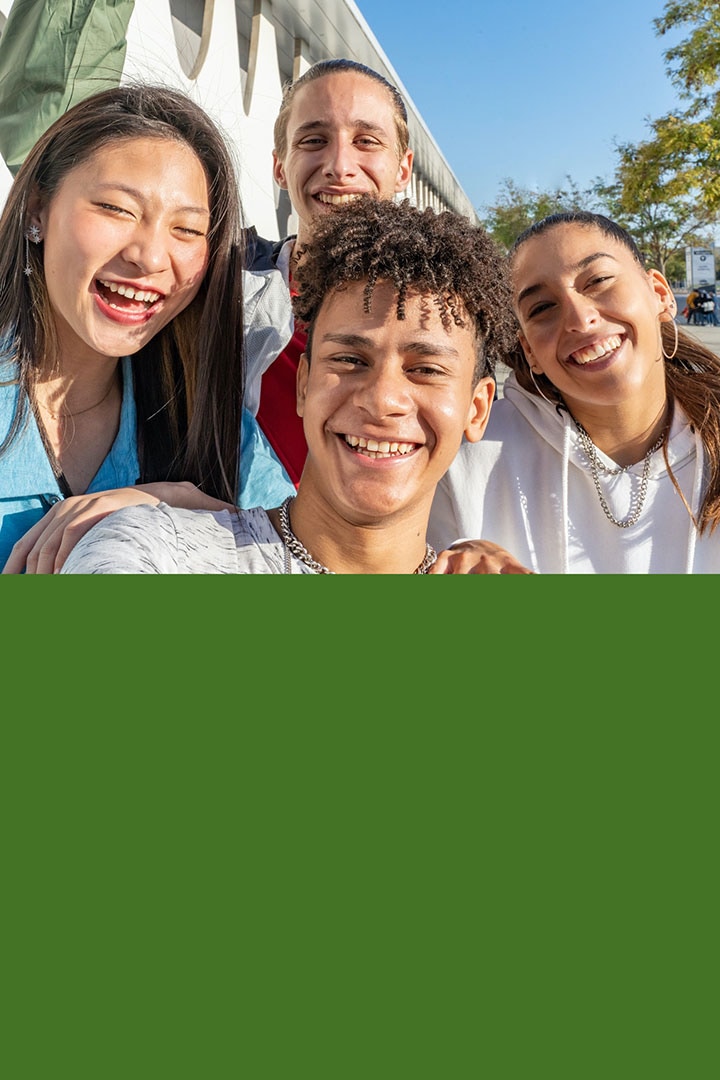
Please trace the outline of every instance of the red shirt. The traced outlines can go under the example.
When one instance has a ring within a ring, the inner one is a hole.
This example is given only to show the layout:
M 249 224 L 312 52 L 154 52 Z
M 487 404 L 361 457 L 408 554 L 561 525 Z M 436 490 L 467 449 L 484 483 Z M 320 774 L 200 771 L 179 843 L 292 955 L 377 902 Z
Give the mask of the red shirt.
M 296 379 L 300 356 L 305 350 L 307 335 L 304 329 L 296 326 L 293 336 L 284 350 L 273 362 L 262 377 L 260 401 L 257 418 L 259 424 L 293 483 L 297 488 L 307 454 L 307 449 L 302 420 L 296 413 Z

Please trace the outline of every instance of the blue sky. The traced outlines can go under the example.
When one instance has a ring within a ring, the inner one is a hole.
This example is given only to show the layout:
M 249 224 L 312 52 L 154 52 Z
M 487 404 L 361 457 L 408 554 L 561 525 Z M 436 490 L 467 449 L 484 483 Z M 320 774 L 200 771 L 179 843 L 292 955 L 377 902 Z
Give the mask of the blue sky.
M 494 202 L 505 176 L 524 187 L 548 190 L 564 184 L 567 173 L 584 189 L 598 176 L 611 180 L 615 165 L 614 142 L 639 142 L 648 136 L 647 118 L 661 116 L 679 103 L 677 94 L 665 71 L 664 51 L 686 35 L 656 36 L 652 20 L 664 14 L 664 0 L 608 0 L 595 4 L 557 0 L 509 0 L 493 5 L 478 0 L 444 3 L 440 0 L 356 0 L 357 6 L 422 117 L 456 177 L 477 209 Z

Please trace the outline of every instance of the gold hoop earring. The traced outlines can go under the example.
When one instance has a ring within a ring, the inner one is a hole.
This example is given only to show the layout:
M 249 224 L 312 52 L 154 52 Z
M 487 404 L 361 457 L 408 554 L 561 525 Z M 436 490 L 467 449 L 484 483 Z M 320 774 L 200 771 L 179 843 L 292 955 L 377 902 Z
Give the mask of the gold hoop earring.
M 679 343 L 679 337 L 677 324 L 673 317 L 672 322 L 674 333 L 674 347 L 672 353 L 668 355 L 665 351 L 661 336 L 661 349 L 663 357 L 667 361 L 671 361 L 676 356 Z

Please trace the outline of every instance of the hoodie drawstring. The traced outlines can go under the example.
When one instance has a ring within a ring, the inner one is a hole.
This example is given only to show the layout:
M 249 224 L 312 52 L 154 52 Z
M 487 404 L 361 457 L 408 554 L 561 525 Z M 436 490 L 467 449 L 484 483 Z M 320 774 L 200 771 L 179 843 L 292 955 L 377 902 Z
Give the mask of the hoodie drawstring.
M 566 574 L 570 572 L 569 563 L 569 473 L 570 447 L 570 427 L 571 421 L 568 413 L 563 410 L 563 441 L 561 479 L 561 506 L 562 518 L 561 522 L 562 538 L 562 573 Z

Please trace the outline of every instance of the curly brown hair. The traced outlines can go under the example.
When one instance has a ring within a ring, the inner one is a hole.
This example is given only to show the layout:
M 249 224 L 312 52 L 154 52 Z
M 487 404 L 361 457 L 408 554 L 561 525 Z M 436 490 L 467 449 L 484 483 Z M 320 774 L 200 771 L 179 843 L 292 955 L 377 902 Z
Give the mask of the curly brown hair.
M 466 325 L 465 316 L 469 317 L 475 329 L 477 349 L 476 379 L 495 372 L 495 367 L 516 344 L 516 326 L 513 314 L 511 282 L 507 262 L 500 248 L 485 229 L 453 211 L 419 210 L 408 200 L 396 202 L 363 196 L 323 216 L 315 225 L 313 237 L 298 250 L 298 265 L 292 274 L 300 292 L 293 299 L 295 316 L 309 327 L 309 349 L 313 323 L 327 294 L 355 282 L 365 281 L 364 306 L 369 313 L 376 282 L 391 281 L 397 289 L 397 318 L 405 318 L 405 301 L 409 294 L 429 295 L 439 310 L 444 327 Z

